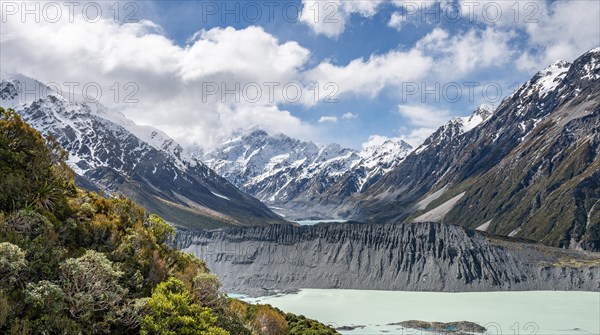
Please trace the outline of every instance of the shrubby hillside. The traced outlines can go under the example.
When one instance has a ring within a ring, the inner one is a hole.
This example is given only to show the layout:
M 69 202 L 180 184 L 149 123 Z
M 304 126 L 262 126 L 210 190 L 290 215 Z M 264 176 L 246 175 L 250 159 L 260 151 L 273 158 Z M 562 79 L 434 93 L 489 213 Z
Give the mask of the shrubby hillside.
M 227 297 L 221 292 L 219 279 L 208 270 L 203 261 L 169 246 L 174 233 L 172 228 L 158 216 L 147 214 L 143 208 L 124 197 L 106 198 L 76 187 L 73 173 L 65 163 L 66 154 L 53 139 L 46 140 L 13 111 L 0 108 L 0 334 L 214 334 L 336 334 L 334 330 L 312 320 L 282 312 L 267 305 L 252 305 Z

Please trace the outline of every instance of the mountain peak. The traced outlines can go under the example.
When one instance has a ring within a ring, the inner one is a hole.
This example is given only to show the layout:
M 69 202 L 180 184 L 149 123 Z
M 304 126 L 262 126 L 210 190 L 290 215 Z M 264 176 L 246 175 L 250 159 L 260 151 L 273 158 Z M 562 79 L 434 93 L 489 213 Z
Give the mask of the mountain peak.
M 559 60 L 539 72 L 527 83 L 522 87 L 526 89 L 525 96 L 530 95 L 534 92 L 538 92 L 539 97 L 544 97 L 557 88 L 573 64 L 565 61 Z M 518 90 L 515 93 L 522 91 Z
M 412 146 L 406 142 L 401 139 L 397 138 L 389 138 L 380 143 L 371 143 L 363 147 L 359 154 L 362 158 L 366 158 L 375 157 L 387 152 L 391 154 L 395 152 L 397 153 L 402 152 L 406 153 L 412 151 Z
M 496 108 L 492 105 L 488 104 L 481 104 L 481 105 L 477 107 L 469 118 L 469 120 L 471 120 L 477 117 L 481 118 L 482 122 L 486 120 L 494 113 L 495 109 Z
M 360 177 L 356 184 L 355 192 L 361 190 L 363 185 L 369 185 L 400 161 L 411 151 L 412 147 L 400 139 L 386 139 L 359 151 L 334 143 L 318 146 L 312 142 L 299 140 L 280 133 L 271 134 L 259 129 L 242 131 L 243 135 L 225 141 L 219 146 L 204 154 L 201 159 L 218 173 L 248 193 L 274 206 L 286 211 L 286 215 L 306 217 L 306 210 L 295 209 L 295 205 L 308 205 L 309 199 L 316 199 L 336 186 L 337 182 L 349 175 Z M 323 216 L 327 214 L 314 212 L 309 215 Z
M 571 64 L 571 63 L 564 60 L 558 60 L 556 61 L 544 69 L 542 72 L 549 71 L 553 71 L 557 69 L 563 69 L 568 68 Z
M 587 52 L 585 53 L 587 54 L 591 54 L 600 53 L 600 47 L 595 47 L 597 48 L 594 48 L 590 50 Z
M 598 47 L 589 51 L 577 59 L 574 63 L 576 63 L 573 67 L 577 72 L 580 79 L 587 80 L 596 80 L 600 79 L 600 47 Z
M 253 128 L 244 134 L 244 137 L 253 137 L 257 138 L 268 137 L 269 135 L 265 130 L 258 128 Z
M 473 129 L 478 126 L 485 121 L 493 114 L 494 108 L 493 106 L 486 104 L 482 104 L 474 110 L 470 116 L 464 117 L 456 117 L 450 120 L 446 125 L 448 127 L 457 127 L 461 129 L 457 134 L 465 133 Z

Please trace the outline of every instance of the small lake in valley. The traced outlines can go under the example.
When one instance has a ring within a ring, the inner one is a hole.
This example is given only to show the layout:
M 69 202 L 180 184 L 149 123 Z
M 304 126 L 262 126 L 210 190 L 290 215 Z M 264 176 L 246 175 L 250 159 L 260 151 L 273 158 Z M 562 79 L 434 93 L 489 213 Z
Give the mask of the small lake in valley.
M 320 223 L 343 223 L 348 222 L 348 220 L 336 219 L 328 219 L 324 220 L 304 220 L 294 221 L 294 222 L 304 226 L 308 226 L 313 225 Z

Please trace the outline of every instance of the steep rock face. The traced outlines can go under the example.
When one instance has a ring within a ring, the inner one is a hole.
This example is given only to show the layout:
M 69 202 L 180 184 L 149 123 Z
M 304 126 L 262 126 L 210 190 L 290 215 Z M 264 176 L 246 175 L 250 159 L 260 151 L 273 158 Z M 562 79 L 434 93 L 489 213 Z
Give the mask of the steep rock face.
M 361 192 L 374 183 L 384 174 L 401 161 L 412 149 L 407 143 L 399 140 L 389 140 L 381 145 L 371 146 L 359 151 L 342 147 L 336 143 L 320 147 L 311 142 L 300 141 L 281 134 L 271 135 L 259 128 L 248 132 L 241 132 L 218 147 L 208 152 L 199 154 L 199 158 L 214 170 L 244 191 L 287 214 L 291 218 L 304 218 L 312 216 L 323 217 L 329 216 L 327 208 L 319 208 L 318 203 L 322 196 L 328 192 L 343 179 L 345 197 Z
M 525 244 L 491 239 L 476 231 L 438 223 L 419 223 L 415 224 L 337 224 L 297 227 L 288 225 L 267 227 L 230 228 L 210 231 L 177 231 L 177 245 L 186 251 L 204 258 L 210 269 L 218 274 L 228 292 L 246 293 L 259 295 L 279 290 L 291 290 L 303 288 L 331 288 L 397 290 L 452 291 L 559 289 L 564 290 L 598 290 L 600 286 L 600 260 L 597 254 L 556 249 L 536 244 Z M 564 258 L 577 259 L 581 267 L 565 267 L 557 264 Z
M 442 126 L 435 132 L 421 145 L 362 194 L 349 200 L 344 200 L 337 209 L 340 216 L 349 217 L 361 221 L 372 218 L 382 222 L 396 222 L 406 218 L 417 209 L 417 202 L 430 191 L 445 187 L 438 181 L 451 170 L 460 158 L 464 138 L 476 137 L 479 129 L 491 118 L 493 107 L 482 105 L 473 112 L 471 116 L 452 119 Z M 329 197 L 327 201 L 333 201 Z
M 257 200 L 241 192 L 199 161 L 187 155 L 179 144 L 157 129 L 138 126 L 123 116 L 99 104 L 92 104 L 76 99 L 67 99 L 53 89 L 33 79 L 19 75 L 0 81 L 0 95 L 3 107 L 13 108 L 29 123 L 44 135 L 53 135 L 69 153 L 69 163 L 77 174 L 80 184 L 94 190 L 115 194 L 121 193 L 133 199 L 150 211 L 163 216 L 167 220 L 177 224 L 198 227 L 216 227 L 226 225 L 262 225 L 284 221 Z M 28 96 L 18 94 L 24 89 L 28 92 L 35 88 L 38 94 Z
M 575 60 L 573 64 L 558 62 L 537 74 L 513 94 L 505 99 L 487 121 L 467 132 L 454 131 L 450 124 L 441 128 L 427 141 L 393 170 L 367 191 L 350 213 L 356 220 L 370 218 L 385 222 L 415 217 L 414 211 L 438 211 L 433 217 L 471 227 L 483 227 L 493 233 L 530 238 L 560 247 L 600 250 L 600 206 L 596 205 L 599 199 L 595 182 L 600 166 L 599 146 L 600 106 L 600 49 L 594 49 Z

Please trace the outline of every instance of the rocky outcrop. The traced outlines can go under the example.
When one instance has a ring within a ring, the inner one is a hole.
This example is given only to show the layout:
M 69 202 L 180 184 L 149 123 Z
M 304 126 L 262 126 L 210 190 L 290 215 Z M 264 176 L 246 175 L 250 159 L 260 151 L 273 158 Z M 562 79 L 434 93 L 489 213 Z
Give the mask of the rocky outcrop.
M 467 321 L 447 322 L 449 323 L 437 322 L 431 322 L 415 320 L 410 320 L 397 323 L 387 324 L 390 325 L 399 325 L 405 328 L 415 329 L 425 331 L 432 331 L 442 333 L 463 334 L 482 333 L 486 332 L 486 328 L 475 323 Z
M 352 224 L 323 224 L 315 226 L 288 226 L 226 228 L 212 231 L 178 230 L 176 242 L 178 247 L 205 260 L 209 268 L 220 276 L 226 291 L 256 295 L 302 288 L 328 288 L 396 290 L 443 291 L 538 290 L 600 290 L 600 258 L 598 254 L 552 248 L 532 243 L 521 243 L 489 237 L 484 233 L 456 226 L 434 223 L 396 224 Z

